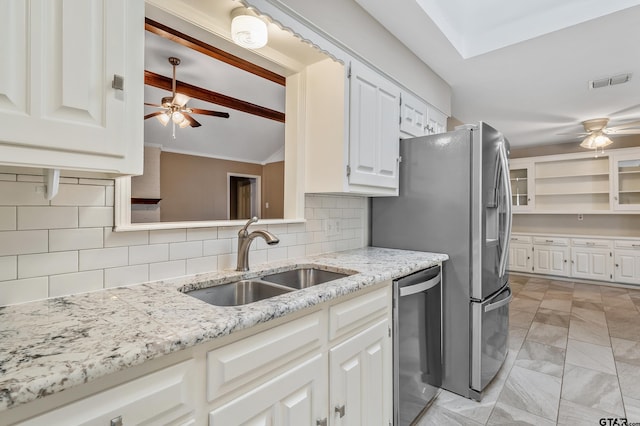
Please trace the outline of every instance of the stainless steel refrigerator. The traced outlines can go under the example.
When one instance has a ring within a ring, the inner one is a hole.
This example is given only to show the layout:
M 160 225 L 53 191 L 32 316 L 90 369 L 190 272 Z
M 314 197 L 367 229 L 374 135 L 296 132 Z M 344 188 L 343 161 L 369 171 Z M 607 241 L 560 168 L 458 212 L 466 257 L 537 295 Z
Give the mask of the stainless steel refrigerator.
M 451 259 L 443 263 L 442 282 L 442 387 L 463 396 L 479 400 L 482 392 L 499 370 L 507 354 L 509 304 L 511 297 L 507 267 L 508 247 L 511 228 L 511 195 L 508 164 L 509 144 L 501 133 L 485 123 L 481 122 L 476 125 L 465 125 L 447 133 L 402 140 L 400 144 L 400 193 L 398 197 L 374 198 L 371 202 L 371 240 L 373 246 L 447 253 Z

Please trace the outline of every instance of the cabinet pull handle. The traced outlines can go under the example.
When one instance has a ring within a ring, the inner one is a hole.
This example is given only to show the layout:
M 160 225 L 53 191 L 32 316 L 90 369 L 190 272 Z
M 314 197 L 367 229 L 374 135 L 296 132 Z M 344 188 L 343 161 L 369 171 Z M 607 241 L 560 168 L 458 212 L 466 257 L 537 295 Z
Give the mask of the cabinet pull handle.
M 340 418 L 344 417 L 345 413 L 345 405 L 341 405 L 343 406 L 336 406 L 334 410 L 336 414 L 337 413 L 338 413 Z
M 588 246 L 593 246 L 596 244 L 593 242 L 586 242 L 585 244 Z
M 123 91 L 124 89 L 124 77 L 116 74 L 114 74 L 112 82 L 112 87 L 113 89 Z
M 325 419 L 317 419 L 316 424 L 318 426 L 327 426 L 328 422 L 327 418 L 323 418 Z
M 632 244 L 632 247 L 640 247 L 640 244 Z
M 553 240 L 546 239 L 545 242 L 552 243 L 555 241 Z

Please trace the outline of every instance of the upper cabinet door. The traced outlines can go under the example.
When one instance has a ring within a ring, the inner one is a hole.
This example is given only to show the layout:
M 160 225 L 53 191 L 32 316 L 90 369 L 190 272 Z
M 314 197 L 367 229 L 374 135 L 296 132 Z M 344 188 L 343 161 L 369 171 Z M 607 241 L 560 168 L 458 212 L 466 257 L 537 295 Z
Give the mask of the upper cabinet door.
M 447 130 L 447 116 L 443 113 L 438 110 L 429 104 L 428 109 L 428 113 L 426 130 L 426 134 L 434 134 L 445 133 Z
M 0 68 L 0 159 L 1 164 L 68 169 L 94 170 L 115 174 L 138 174 L 142 172 L 143 126 L 144 1 L 138 0 L 7 0 L 0 15 L 0 36 L 3 41 L 0 48 L 3 58 Z
M 631 153 L 621 154 L 615 153 L 613 156 L 613 168 L 614 190 L 613 205 L 615 210 L 640 210 L 640 153 Z
M 401 115 L 400 130 L 404 136 L 417 137 L 425 135 L 427 127 L 427 104 L 416 97 L 406 92 L 402 92 L 401 99 Z
M 351 66 L 350 89 L 350 118 L 349 163 L 350 169 L 349 180 L 350 184 L 373 186 L 398 189 L 398 173 L 400 128 L 399 124 L 400 110 L 400 89 L 392 83 L 374 71 L 363 65 L 354 61 Z

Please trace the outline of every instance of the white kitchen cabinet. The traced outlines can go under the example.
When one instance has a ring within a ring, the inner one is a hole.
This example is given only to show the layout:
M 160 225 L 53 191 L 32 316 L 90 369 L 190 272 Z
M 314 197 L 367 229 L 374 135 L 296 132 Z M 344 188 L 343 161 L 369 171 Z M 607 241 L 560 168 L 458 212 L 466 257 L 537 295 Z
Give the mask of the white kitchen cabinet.
M 536 273 L 561 276 L 570 276 L 570 271 L 569 265 L 570 253 L 569 242 L 567 238 L 549 237 L 534 237 L 533 242 L 533 269 Z
M 400 128 L 400 89 L 377 72 L 354 60 L 346 67 L 330 58 L 306 67 L 304 74 L 304 113 L 305 166 L 305 191 L 311 193 L 349 193 L 375 196 L 398 194 L 399 146 Z
M 605 281 L 610 281 L 613 277 L 613 254 L 611 241 L 594 239 L 572 239 L 571 244 L 571 277 Z
M 188 360 L 85 398 L 18 424 L 22 426 L 57 425 L 96 426 L 114 425 L 163 424 L 188 424 L 194 408 L 196 394 L 195 379 L 196 374 L 194 360 Z
M 613 153 L 613 165 L 612 170 L 613 176 L 614 186 L 613 209 L 620 211 L 640 211 L 640 153 L 635 152 L 631 153 Z
M 447 131 L 447 116 L 443 113 L 434 107 L 428 104 L 428 114 L 427 121 L 426 134 L 436 134 L 443 133 Z
M 509 265 L 508 267 L 510 271 L 529 272 L 533 272 L 532 245 L 532 241 L 531 237 L 512 234 L 510 238 L 509 253 Z
M 87 0 L 83 1 L 9 0 L 3 3 L 3 11 L 0 15 L 0 32 L 2 57 L 0 87 L 0 164 L 60 169 L 101 171 L 114 175 L 142 173 L 143 155 L 143 90 L 144 2 L 140 0 Z
M 392 378 L 391 340 L 389 336 L 389 321 L 385 318 L 369 328 L 348 339 L 330 350 L 330 414 L 333 420 L 331 425 L 351 425 L 355 426 L 364 425 L 390 425 L 391 413 L 392 389 L 391 376 Z
M 640 284 L 640 241 L 628 240 L 616 240 L 614 243 L 614 280 L 618 282 L 634 284 Z
M 252 388 L 241 396 L 209 413 L 209 426 L 248 425 L 316 426 L 317 419 L 327 419 L 327 364 L 324 356 L 320 354 L 316 355 L 261 385 Z
M 534 172 L 533 162 L 527 159 L 514 159 L 509 161 L 511 190 L 512 194 L 512 204 L 513 212 L 515 213 L 533 210 L 535 206 L 534 179 L 533 170 Z
M 394 190 L 398 190 L 399 152 L 399 123 L 400 91 L 397 86 L 363 64 L 353 61 L 351 65 L 350 77 L 349 142 L 349 169 L 348 176 L 350 184 L 372 186 Z
M 401 103 L 400 107 L 401 115 L 400 129 L 403 137 L 418 137 L 427 134 L 427 104 L 415 96 L 407 92 L 403 91 L 401 94 Z

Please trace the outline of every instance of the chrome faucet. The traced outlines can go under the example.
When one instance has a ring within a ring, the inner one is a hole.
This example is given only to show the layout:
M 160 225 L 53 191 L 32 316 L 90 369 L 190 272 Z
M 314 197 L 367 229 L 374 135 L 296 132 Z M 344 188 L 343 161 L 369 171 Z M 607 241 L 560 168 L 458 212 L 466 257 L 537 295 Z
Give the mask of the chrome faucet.
M 249 219 L 242 229 L 238 233 L 238 244 L 237 271 L 249 271 L 249 249 L 253 240 L 257 237 L 260 237 L 264 239 L 268 245 L 274 245 L 279 243 L 279 239 L 271 233 L 265 230 L 256 230 L 250 233 L 247 230 L 250 225 L 258 221 L 258 217 L 254 217 Z

